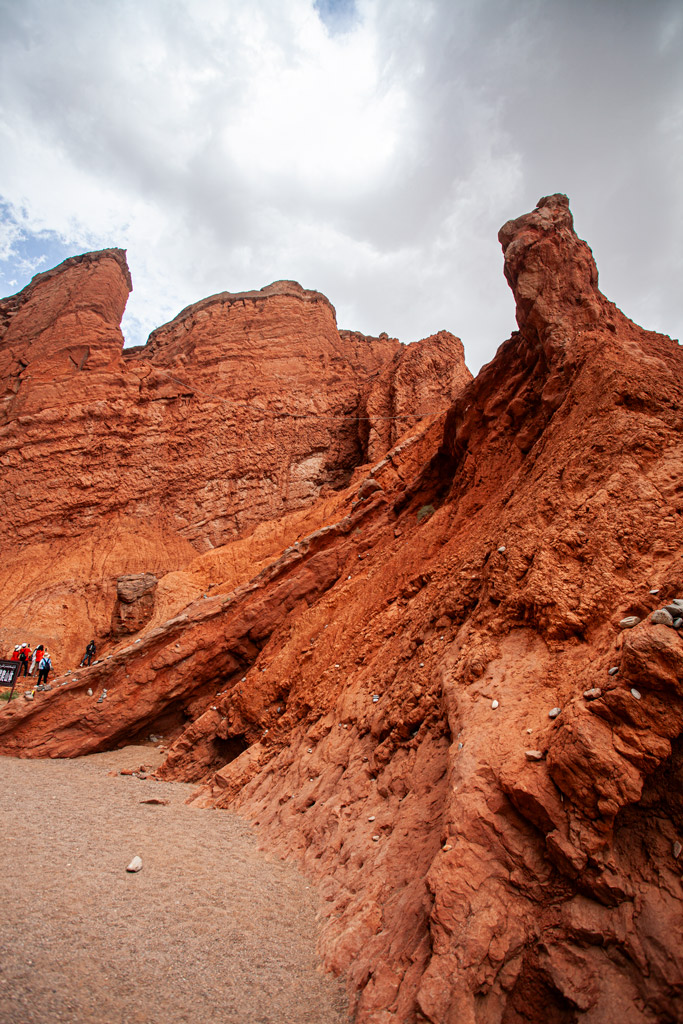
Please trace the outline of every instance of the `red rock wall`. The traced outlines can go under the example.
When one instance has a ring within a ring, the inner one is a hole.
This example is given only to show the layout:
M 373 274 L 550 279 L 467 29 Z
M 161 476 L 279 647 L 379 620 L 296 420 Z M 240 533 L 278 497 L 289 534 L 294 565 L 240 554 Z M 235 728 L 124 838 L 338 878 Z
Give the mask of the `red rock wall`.
M 199 781 L 198 804 L 238 808 L 257 822 L 269 848 L 297 856 L 322 887 L 330 909 L 322 949 L 329 967 L 347 972 L 350 996 L 360 1024 L 388 1024 L 390 1020 L 495 1024 L 544 1021 L 655 1024 L 683 1019 L 681 941 L 683 642 L 680 632 L 650 619 L 651 611 L 683 594 L 681 452 L 683 356 L 675 342 L 636 327 L 600 294 L 590 250 L 574 234 L 566 198 L 556 195 L 502 230 L 506 275 L 516 296 L 519 328 L 445 416 L 401 443 L 363 478 L 310 510 L 312 529 L 250 580 L 202 598 L 45 698 L 0 713 L 0 750 L 31 756 L 99 749 L 167 718 L 168 755 L 160 776 Z M 618 625 L 629 613 L 642 620 L 630 631 Z
M 472 377 L 465 364 L 462 342 L 447 331 L 442 331 L 414 345 L 406 346 L 376 374 L 365 390 L 360 427 L 367 462 L 377 461 L 421 420 L 442 409 L 443 396 L 448 395 L 451 401 L 459 396 Z
M 361 395 L 370 380 L 403 349 L 385 335 L 378 339 L 337 331 L 334 309 L 325 297 L 291 282 L 278 282 L 257 292 L 215 295 L 183 310 L 172 322 L 155 331 L 144 348 L 124 350 L 120 322 L 131 283 L 123 251 L 109 250 L 67 260 L 0 304 L 0 394 L 0 462 L 5 490 L 0 534 L 6 554 L 0 573 L 0 644 L 9 649 L 19 640 L 50 645 L 61 668 L 73 663 L 91 635 L 107 640 L 119 576 L 152 572 L 158 577 L 184 568 L 198 551 L 209 550 L 316 500 L 324 491 L 344 485 L 364 456 L 359 429 Z M 413 381 L 426 413 L 445 408 L 451 399 L 450 386 L 437 397 L 431 380 Z

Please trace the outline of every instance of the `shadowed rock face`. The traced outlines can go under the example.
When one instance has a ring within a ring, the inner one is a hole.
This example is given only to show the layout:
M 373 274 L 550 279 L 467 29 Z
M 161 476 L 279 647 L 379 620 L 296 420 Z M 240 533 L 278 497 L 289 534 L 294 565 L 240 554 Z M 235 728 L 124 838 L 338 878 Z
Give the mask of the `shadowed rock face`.
M 683 357 L 675 342 L 635 326 L 600 294 L 590 249 L 574 235 L 566 196 L 552 196 L 501 230 L 506 276 L 515 293 L 519 328 L 440 419 L 423 424 L 351 484 L 289 518 L 265 525 L 247 541 L 261 572 L 247 574 L 240 542 L 201 558 L 173 578 L 178 594 L 193 581 L 214 581 L 214 589 L 185 606 L 50 694 L 0 712 L 0 751 L 24 755 L 69 755 L 110 745 L 165 720 L 167 757 L 159 776 L 195 781 L 197 804 L 238 808 L 257 822 L 272 849 L 299 857 L 330 903 L 323 950 L 329 967 L 347 971 L 350 996 L 361 1024 L 386 1024 L 391 1020 L 509 1024 L 538 1021 L 649 1024 L 683 1019 L 681 939 L 683 642 L 680 632 L 649 619 L 649 613 L 683 594 L 681 449 Z M 628 614 L 641 620 L 629 631 L 618 627 Z

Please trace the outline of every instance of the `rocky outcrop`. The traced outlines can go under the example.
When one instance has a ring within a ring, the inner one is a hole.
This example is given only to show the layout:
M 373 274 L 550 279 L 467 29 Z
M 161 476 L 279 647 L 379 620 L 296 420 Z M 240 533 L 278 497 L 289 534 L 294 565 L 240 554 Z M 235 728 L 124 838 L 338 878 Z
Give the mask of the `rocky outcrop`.
M 152 619 L 155 605 L 155 598 L 154 594 L 158 582 L 156 576 L 152 572 L 120 577 L 117 584 L 117 596 L 112 617 L 112 633 L 116 638 L 126 634 L 136 634 Z
M 361 436 L 367 463 L 377 461 L 406 433 L 423 419 L 440 411 L 445 394 L 453 401 L 472 378 L 465 364 L 462 342 L 447 331 L 442 331 L 414 345 L 404 346 L 391 362 L 384 366 L 366 388 L 362 402 L 360 422 Z
M 566 197 L 553 195 L 501 231 L 506 276 L 515 293 L 519 328 L 441 418 L 429 420 L 340 489 L 299 514 L 260 539 L 261 570 L 248 579 L 239 543 L 209 553 L 183 577 L 217 584 L 163 623 L 154 619 L 143 636 L 33 702 L 0 712 L 0 750 L 26 756 L 71 754 L 101 748 L 163 725 L 167 754 L 160 776 L 198 782 L 194 801 L 203 806 L 238 808 L 256 823 L 270 850 L 298 857 L 320 886 L 330 910 L 323 941 L 327 966 L 345 972 L 359 1024 L 387 1024 L 390 1020 L 508 1024 L 540 1021 L 651 1024 L 682 1019 L 681 901 L 683 695 L 680 686 L 683 636 L 666 617 L 649 614 L 683 597 L 683 561 L 680 556 L 683 356 L 675 342 L 635 326 L 600 294 L 590 249 L 575 236 Z
M 46 641 L 68 661 L 80 655 L 84 636 L 106 640 L 114 614 L 114 637 L 119 632 L 115 582 L 122 575 L 152 572 L 157 577 L 183 569 L 198 551 L 210 550 L 310 504 L 327 491 L 342 488 L 365 457 L 359 426 L 362 398 L 369 381 L 403 349 L 396 339 L 366 337 L 337 330 L 334 308 L 324 296 L 292 282 L 279 282 L 257 291 L 217 294 L 183 310 L 173 321 L 154 331 L 145 347 L 124 350 L 120 322 L 131 283 L 123 251 L 109 250 L 77 257 L 38 277 L 23 291 L 0 304 L 0 455 L 6 500 L 0 533 L 10 558 L 0 569 L 0 644 L 12 645 L 16 631 L 37 633 L 32 642 Z M 433 379 L 425 380 L 421 413 L 432 415 L 451 401 L 450 383 L 437 398 Z M 152 556 L 139 537 L 157 537 Z M 35 604 L 36 586 L 51 595 Z M 453 354 L 444 350 L 442 357 L 447 367 Z

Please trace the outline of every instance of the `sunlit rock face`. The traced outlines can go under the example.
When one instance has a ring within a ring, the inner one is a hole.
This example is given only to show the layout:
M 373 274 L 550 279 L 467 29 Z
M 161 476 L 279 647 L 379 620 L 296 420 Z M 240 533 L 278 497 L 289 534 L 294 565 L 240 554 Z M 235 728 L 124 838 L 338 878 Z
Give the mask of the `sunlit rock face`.
M 675 342 L 634 325 L 599 292 L 591 250 L 575 235 L 566 196 L 552 196 L 501 230 L 506 275 L 515 295 L 519 328 L 443 415 L 420 420 L 380 456 L 372 447 L 380 425 L 359 438 L 372 457 L 348 483 L 159 578 L 150 623 L 51 693 L 0 712 L 0 751 L 25 756 L 71 756 L 161 731 L 167 752 L 159 777 L 195 782 L 198 806 L 238 809 L 254 821 L 270 850 L 296 856 L 319 885 L 329 908 L 322 949 L 329 968 L 346 972 L 350 1000 L 360 1024 L 406 1022 L 652 1024 L 683 1019 L 682 901 L 683 785 L 683 637 L 674 617 L 683 593 L 680 529 L 683 512 L 683 356 Z M 363 390 L 363 409 L 408 408 L 386 382 L 397 353 L 392 352 Z
M 114 610 L 118 577 L 152 572 L 158 580 L 197 556 L 250 533 L 257 526 L 309 506 L 323 494 L 346 486 L 357 466 L 367 460 L 367 432 L 374 429 L 376 416 L 367 410 L 364 397 L 382 371 L 399 376 L 406 359 L 411 367 L 411 408 L 390 412 L 394 419 L 379 428 L 386 444 L 372 442 L 373 458 L 381 455 L 407 427 L 446 408 L 453 398 L 453 381 L 469 379 L 459 341 L 430 355 L 428 371 L 421 372 L 410 349 L 384 335 L 377 339 L 337 329 L 334 308 L 323 295 L 286 280 L 253 292 L 216 294 L 183 310 L 172 322 L 155 330 L 144 347 L 124 350 L 120 324 L 131 282 L 123 250 L 113 249 L 76 257 L 35 278 L 26 289 L 0 303 L 0 450 L 5 500 L 0 530 L 4 553 L 0 642 L 8 646 L 19 629 L 23 640 L 49 643 L 64 668 L 91 636 L 128 631 Z M 444 385 L 435 387 L 435 364 L 443 367 Z M 145 616 L 154 603 L 148 594 Z

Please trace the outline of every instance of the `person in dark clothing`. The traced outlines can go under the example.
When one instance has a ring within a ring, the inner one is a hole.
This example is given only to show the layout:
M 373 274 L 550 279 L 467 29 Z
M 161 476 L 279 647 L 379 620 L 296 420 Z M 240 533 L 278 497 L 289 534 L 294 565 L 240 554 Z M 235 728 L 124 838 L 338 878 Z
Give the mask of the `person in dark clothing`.
M 91 659 L 95 656 L 96 650 L 94 640 L 91 640 L 87 646 L 83 658 L 81 662 L 81 666 L 87 665 L 88 667 L 91 663 Z
M 48 674 L 52 666 L 49 653 L 46 649 L 39 664 L 38 681 L 38 685 L 43 684 L 43 685 L 47 684 Z
M 20 668 L 19 669 L 18 677 L 22 675 L 27 676 L 28 674 L 28 666 L 31 655 L 31 651 L 28 645 L 24 644 L 21 649 L 19 655 Z

